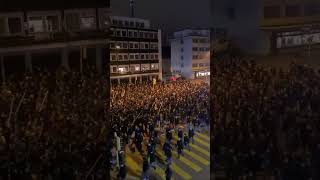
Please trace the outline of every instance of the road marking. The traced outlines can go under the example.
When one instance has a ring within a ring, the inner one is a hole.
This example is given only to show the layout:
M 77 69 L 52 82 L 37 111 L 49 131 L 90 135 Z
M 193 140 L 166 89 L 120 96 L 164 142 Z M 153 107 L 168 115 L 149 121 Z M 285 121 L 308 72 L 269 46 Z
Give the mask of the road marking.
M 192 149 L 190 150 L 195 150 L 209 157 L 210 157 L 210 152 L 208 150 L 202 149 L 202 148 L 198 146 L 193 144 L 189 144 Z
M 184 171 L 178 166 L 173 162 L 171 163 L 172 171 L 173 171 L 184 179 L 190 179 L 192 178 L 189 174 Z M 165 153 L 159 152 L 159 148 L 157 148 L 157 150 L 156 150 L 158 155 L 161 160 L 165 161 L 166 158 L 164 154 Z
M 202 133 L 198 133 L 200 132 L 196 133 L 199 137 L 205 140 L 210 142 L 210 137 Z
M 140 173 L 143 171 L 138 167 L 140 167 L 136 161 L 133 161 L 135 160 L 131 157 L 127 155 L 125 158 L 126 164 L 127 164 L 126 167 L 131 169 L 131 170 L 136 173 Z
M 194 171 L 199 172 L 203 169 L 196 164 L 192 162 L 186 158 L 182 156 L 181 155 L 179 159 L 177 158 L 179 160 L 185 164 L 187 166 L 193 169 Z M 178 157 L 178 156 L 177 152 L 173 151 L 173 155 L 177 157 Z
M 188 174 L 188 173 L 183 170 L 173 162 L 171 165 L 172 166 L 172 170 L 178 174 L 181 178 L 185 180 L 189 180 L 193 178 Z
M 208 143 L 196 137 L 194 137 L 194 140 L 200 144 L 210 149 L 210 143 Z
M 196 154 L 192 152 L 186 151 L 184 151 L 184 153 L 190 156 L 194 159 L 207 166 L 210 164 L 209 161 Z

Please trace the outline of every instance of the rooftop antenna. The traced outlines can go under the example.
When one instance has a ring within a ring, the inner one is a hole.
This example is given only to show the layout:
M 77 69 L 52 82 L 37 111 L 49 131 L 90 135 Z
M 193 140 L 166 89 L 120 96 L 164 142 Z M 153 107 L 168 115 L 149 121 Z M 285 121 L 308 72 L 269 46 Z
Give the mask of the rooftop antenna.
M 132 19 L 134 16 L 134 0 L 128 0 L 130 1 L 131 15 Z

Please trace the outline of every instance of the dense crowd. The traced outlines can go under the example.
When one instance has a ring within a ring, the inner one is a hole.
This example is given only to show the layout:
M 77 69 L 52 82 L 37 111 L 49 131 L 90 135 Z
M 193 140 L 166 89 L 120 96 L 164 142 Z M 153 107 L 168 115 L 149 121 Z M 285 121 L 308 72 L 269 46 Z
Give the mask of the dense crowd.
M 320 107 L 320 74 L 314 68 L 293 63 L 288 69 L 279 69 L 258 65 L 252 61 L 234 58 L 230 59 L 222 59 L 215 61 L 213 68 L 211 90 L 213 113 L 213 124 L 212 135 L 213 153 L 211 161 L 213 163 L 216 173 L 225 172 L 229 179 L 256 179 L 259 173 L 265 174 L 270 177 L 287 180 L 320 179 L 320 155 L 319 117 Z
M 83 73 L 72 71 L 68 71 L 61 68 L 54 72 L 43 70 L 36 70 L 32 73 L 27 73 L 20 75 L 16 74 L 8 76 L 5 85 L 1 86 L 0 93 L 0 104 L 1 108 L 0 115 L 1 119 L 0 124 L 0 179 L 22 179 L 27 180 L 66 179 L 70 180 L 75 179 L 86 179 L 86 176 L 95 176 L 95 179 L 105 179 L 109 176 L 108 167 L 102 163 L 108 164 L 104 154 L 103 153 L 107 152 L 107 143 L 108 127 L 106 113 L 106 92 L 108 87 L 107 78 L 96 73 L 93 68 Z
M 195 133 L 195 129 L 201 125 L 209 126 L 209 85 L 203 81 L 199 82 L 191 81 L 175 81 L 177 82 L 152 84 L 150 83 L 134 85 L 130 84 L 120 85 L 113 87 L 111 91 L 111 100 L 112 130 L 120 137 L 123 142 L 124 146 L 128 145 L 130 150 L 135 152 L 135 148 L 140 152 L 144 160 L 142 177 L 148 179 L 149 175 L 149 167 L 155 167 L 155 151 L 157 144 L 161 145 L 166 158 L 165 164 L 167 165 L 166 174 L 167 179 L 170 179 L 172 172 L 170 168 L 172 155 L 171 150 L 176 149 L 179 156 L 183 154 L 183 149 L 188 147 L 189 141 L 191 141 Z M 125 162 L 120 160 L 120 164 L 119 177 L 123 179 L 126 177 Z M 178 139 L 175 145 L 172 141 L 174 132 L 178 134 Z M 160 143 L 158 135 L 165 134 L 166 140 Z M 117 152 L 113 151 L 113 158 L 115 158 Z M 142 146 L 147 146 L 144 153 Z M 172 145 L 177 146 L 174 149 Z

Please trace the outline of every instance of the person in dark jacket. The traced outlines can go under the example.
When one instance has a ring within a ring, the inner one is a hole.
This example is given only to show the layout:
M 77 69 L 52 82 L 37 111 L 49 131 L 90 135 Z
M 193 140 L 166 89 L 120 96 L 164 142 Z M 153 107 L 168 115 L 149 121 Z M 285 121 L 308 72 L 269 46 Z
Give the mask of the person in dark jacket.
M 171 166 L 167 166 L 167 168 L 165 172 L 166 176 L 166 180 L 170 180 L 172 176 L 172 171 L 170 167 Z
M 183 155 L 183 144 L 182 139 L 179 138 L 176 145 L 177 146 L 178 160 L 180 157 L 180 155 Z
M 120 180 L 125 180 L 127 174 L 127 170 L 125 164 L 121 164 L 120 167 L 118 177 Z
M 148 180 L 149 178 L 149 164 L 147 158 L 144 158 L 143 163 L 142 179 L 143 180 Z
M 191 150 L 191 148 L 189 144 L 189 138 L 185 132 L 184 137 L 184 141 L 183 139 L 184 146 L 186 149 L 187 147 L 190 152 Z

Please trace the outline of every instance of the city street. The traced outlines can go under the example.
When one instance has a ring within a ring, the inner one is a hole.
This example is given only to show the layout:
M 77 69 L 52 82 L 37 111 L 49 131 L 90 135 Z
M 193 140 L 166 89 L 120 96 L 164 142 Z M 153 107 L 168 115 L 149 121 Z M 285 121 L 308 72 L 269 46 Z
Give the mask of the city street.
M 210 143 L 209 132 L 204 132 L 200 133 L 196 133 L 194 140 L 194 144 L 190 144 L 192 151 L 184 150 L 184 156 L 181 156 L 179 160 L 177 157 L 176 148 L 174 148 L 173 153 L 173 161 L 172 165 L 173 175 L 173 179 L 177 180 L 182 179 L 195 179 L 210 180 Z M 132 180 L 136 180 L 141 179 L 142 166 L 143 162 L 142 156 L 137 152 L 133 153 L 127 148 L 126 162 L 128 169 L 128 179 Z M 156 180 L 165 179 L 165 167 L 164 163 L 165 159 L 165 156 L 162 150 L 162 146 L 157 145 L 156 154 L 158 158 L 157 166 L 155 170 L 151 168 L 150 174 L 152 179 Z M 174 137 L 173 144 L 175 144 L 178 137 L 175 132 Z M 161 135 L 161 142 L 163 143 L 165 139 L 165 135 Z

